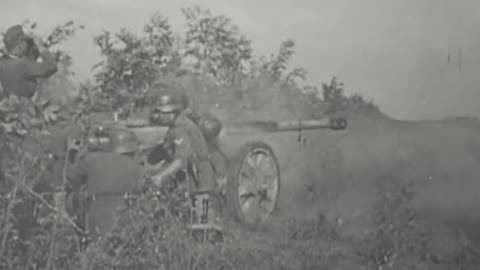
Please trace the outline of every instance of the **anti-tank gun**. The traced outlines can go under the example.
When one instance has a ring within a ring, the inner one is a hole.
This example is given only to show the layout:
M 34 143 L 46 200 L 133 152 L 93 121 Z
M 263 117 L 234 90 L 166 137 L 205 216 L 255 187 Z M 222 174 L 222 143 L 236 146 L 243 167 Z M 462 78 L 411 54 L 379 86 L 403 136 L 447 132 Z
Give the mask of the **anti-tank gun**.
M 264 223 L 272 214 L 276 208 L 281 185 L 281 169 L 274 150 L 265 139 L 265 134 L 269 133 L 298 132 L 300 140 L 304 142 L 303 132 L 307 130 L 319 129 L 338 130 L 345 130 L 347 126 L 347 119 L 326 117 L 319 119 L 280 121 L 249 121 L 222 123 L 213 118 L 207 118 L 197 123 L 204 134 L 211 151 L 211 161 L 217 174 L 217 181 L 220 191 L 225 197 L 230 213 L 240 222 L 247 225 L 256 225 Z M 104 153 L 104 157 L 122 156 L 122 163 L 134 162 L 140 168 L 147 168 L 155 163 L 163 161 L 162 157 L 150 158 L 162 144 L 168 128 L 150 124 L 148 120 L 142 119 L 133 119 L 117 121 L 99 121 L 93 124 L 83 142 L 77 143 L 88 149 L 88 154 Z M 107 177 L 100 179 L 88 179 L 89 182 L 96 183 L 104 181 Z M 117 170 L 123 170 L 128 167 L 118 163 Z M 212 125 L 217 128 L 212 132 Z
M 167 130 L 167 127 L 152 125 L 147 120 L 141 119 L 129 119 L 122 121 L 104 121 L 94 124 L 88 134 L 86 143 L 90 150 L 103 151 L 109 151 L 121 154 L 124 154 L 139 150 L 144 150 L 162 143 Z M 323 118 L 321 119 L 281 121 L 251 121 L 233 122 L 228 124 L 226 133 L 237 133 L 241 130 L 252 133 L 270 133 L 294 131 L 301 133 L 306 130 L 319 129 L 342 130 L 346 129 L 347 123 L 346 119 L 342 118 Z M 216 140 L 221 131 L 222 127 L 212 135 L 202 124 L 200 127 L 205 137 L 210 141 Z

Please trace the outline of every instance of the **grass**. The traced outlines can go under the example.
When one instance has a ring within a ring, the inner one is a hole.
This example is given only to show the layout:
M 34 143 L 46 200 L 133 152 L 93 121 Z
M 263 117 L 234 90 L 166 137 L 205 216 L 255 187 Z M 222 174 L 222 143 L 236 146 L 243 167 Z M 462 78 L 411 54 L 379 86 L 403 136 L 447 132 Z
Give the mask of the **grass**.
M 341 236 L 340 228 L 331 223 L 319 212 L 317 219 L 307 222 L 299 222 L 292 218 L 270 231 L 249 231 L 228 226 L 227 237 L 223 243 L 211 244 L 203 244 L 195 241 L 187 235 L 185 228 L 185 205 L 181 193 L 166 193 L 160 196 L 157 192 L 148 191 L 120 209 L 116 228 L 108 235 L 92 243 L 85 252 L 79 253 L 72 229 L 64 222 L 58 222 L 57 237 L 52 250 L 48 226 L 42 231 L 36 231 L 28 241 L 28 253 L 21 255 L 17 250 L 22 248 L 16 244 L 15 235 L 9 234 L 9 245 L 2 259 L 4 269 L 25 269 L 27 263 L 33 269 L 44 269 L 48 262 L 45 258 L 52 258 L 51 263 L 57 269 L 213 269 L 363 269 L 437 269 L 480 269 L 477 246 L 467 240 L 466 236 L 451 230 L 443 231 L 441 235 L 435 232 L 435 228 L 418 221 L 409 203 L 413 195 L 409 183 L 403 183 L 393 177 L 387 176 L 378 183 L 378 200 L 375 206 L 374 225 L 369 235 L 365 237 L 345 238 Z M 435 247 L 436 240 L 447 235 L 455 241 L 449 243 L 451 249 L 447 251 Z
M 411 183 L 405 182 L 394 174 L 380 177 L 377 184 L 377 199 L 372 216 L 373 224 L 368 235 L 349 238 L 342 236 L 340 227 L 329 222 L 321 212 L 316 218 L 307 222 L 287 217 L 268 230 L 262 231 L 247 230 L 231 225 L 227 229 L 225 242 L 216 244 L 201 244 L 192 240 L 185 232 L 186 201 L 181 192 L 167 193 L 160 196 L 150 191 L 142 194 L 119 210 L 118 222 L 112 233 L 92 243 L 86 251 L 81 252 L 72 225 L 57 212 L 52 210 L 53 198 L 32 196 L 31 175 L 37 175 L 40 170 L 27 164 L 17 170 L 16 180 L 29 171 L 29 181 L 18 181 L 5 193 L 0 206 L 1 269 L 50 269 L 94 269 L 192 269 L 395 269 L 480 269 L 476 243 L 471 243 L 463 233 L 427 224 L 418 219 L 410 203 L 414 195 Z M 14 222 L 21 213 L 12 209 L 15 204 L 29 201 L 34 199 L 43 209 L 31 231 Z M 290 103 L 292 99 L 272 99 L 271 107 L 302 107 Z M 437 243 L 448 239 L 450 249 L 446 250 Z M 259 108 L 269 112 L 272 108 Z M 272 96 L 276 93 L 272 88 Z
M 55 206 L 52 196 L 33 195 L 32 178 L 42 173 L 34 166 L 20 166 L 12 177 L 14 185 L 3 191 L 0 203 L 0 269 L 89 269 L 170 269 L 174 270 L 227 269 L 445 269 L 480 269 L 478 246 L 470 241 L 463 233 L 425 223 L 418 219 L 410 203 L 414 195 L 411 184 L 404 182 L 393 174 L 379 178 L 377 198 L 372 217 L 373 223 L 369 234 L 348 238 L 342 236 L 340 227 L 329 222 L 321 212 L 314 220 L 302 221 L 287 217 L 269 230 L 259 231 L 242 229 L 234 224 L 227 227 L 225 243 L 202 244 L 192 240 L 185 231 L 185 200 L 180 192 L 160 195 L 150 191 L 143 193 L 119 209 L 117 225 L 111 233 L 91 243 L 87 250 L 82 251 L 69 219 L 65 219 Z M 359 95 L 347 97 L 343 91 L 343 84 L 338 84 L 336 79 L 323 86 L 324 100 L 317 98 L 321 90 L 317 89 L 308 95 L 301 94 L 300 88 L 294 85 L 286 86 L 286 80 L 273 81 L 269 79 L 271 70 L 261 68 L 262 76 L 245 76 L 239 86 L 224 86 L 210 81 L 207 76 L 188 76 L 178 79 L 183 88 L 191 90 L 204 111 L 214 107 L 218 115 L 228 119 L 257 119 L 263 117 L 274 120 L 308 118 L 323 116 L 327 112 L 342 110 L 351 115 L 363 114 L 373 120 L 383 115 L 377 106 Z M 100 82 L 116 91 L 121 86 L 129 85 L 130 79 L 116 76 L 124 71 L 121 61 L 116 61 L 119 56 L 129 56 L 127 51 L 115 51 L 107 50 L 104 54 L 120 66 L 100 70 Z M 65 89 L 74 88 L 68 70 L 64 70 L 55 81 L 49 80 L 45 87 L 51 94 L 65 93 Z M 34 200 L 40 207 L 40 212 L 29 228 L 17 221 L 25 212 L 16 206 L 24 206 Z M 139 78 L 134 78 L 136 82 L 146 83 L 144 69 L 135 69 Z M 279 58 L 273 62 L 267 62 L 268 66 L 288 65 L 288 59 Z M 85 112 L 90 110 L 90 93 L 81 100 Z M 154 75 L 160 72 L 155 65 L 145 66 Z M 445 249 L 439 242 L 447 242 L 450 249 Z M 217 48 L 226 48 L 231 51 L 229 44 Z M 207 31 L 213 33 L 224 33 L 220 31 Z M 290 55 L 288 45 L 285 52 Z M 93 90 L 88 86 L 83 90 Z M 199 59 L 207 62 L 212 59 Z M 324 195 L 311 193 L 315 196 Z

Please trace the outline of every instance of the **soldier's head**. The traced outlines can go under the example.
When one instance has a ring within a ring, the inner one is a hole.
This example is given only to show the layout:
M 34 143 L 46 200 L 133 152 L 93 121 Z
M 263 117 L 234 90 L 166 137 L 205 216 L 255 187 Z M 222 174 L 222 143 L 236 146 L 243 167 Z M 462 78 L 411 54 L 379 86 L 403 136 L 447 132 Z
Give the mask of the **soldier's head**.
M 156 101 L 156 105 L 151 116 L 151 120 L 158 124 L 169 126 L 172 125 L 177 116 L 184 111 L 185 107 L 184 99 L 181 93 L 172 89 L 170 90 L 162 91 L 158 96 Z
M 11 27 L 6 31 L 4 35 L 3 40 L 5 47 L 9 53 L 19 57 L 26 56 L 35 44 L 32 38 L 24 33 L 23 29 L 21 25 L 16 25 Z

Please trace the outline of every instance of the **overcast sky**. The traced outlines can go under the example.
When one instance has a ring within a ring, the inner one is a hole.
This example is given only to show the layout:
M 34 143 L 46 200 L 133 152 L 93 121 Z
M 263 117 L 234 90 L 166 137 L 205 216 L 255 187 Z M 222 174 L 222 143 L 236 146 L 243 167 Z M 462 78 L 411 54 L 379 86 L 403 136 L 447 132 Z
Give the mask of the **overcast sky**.
M 476 0 L 276 0 L 205 0 L 199 1 L 166 0 L 0 0 L 0 28 L 4 29 L 27 18 L 39 22 L 41 29 L 48 29 L 57 24 L 73 19 L 86 26 L 86 30 L 77 34 L 76 38 L 65 45 L 75 59 L 75 69 L 80 79 L 90 76 L 90 69 L 99 56 L 92 44 L 92 35 L 103 29 L 114 30 L 124 26 L 139 31 L 150 15 L 158 11 L 168 16 L 175 27 L 182 27 L 180 8 L 195 4 L 229 15 L 245 34 L 252 39 L 258 53 L 275 52 L 283 39 L 292 38 L 297 41 L 297 53 L 293 63 L 306 67 L 309 71 L 309 81 L 318 84 L 327 81 L 335 74 L 345 84 L 347 93 L 359 92 L 376 101 L 386 113 L 396 118 L 405 119 L 437 118 L 452 115 L 467 115 L 480 116 L 480 1 Z M 448 64 L 449 50 L 451 56 Z

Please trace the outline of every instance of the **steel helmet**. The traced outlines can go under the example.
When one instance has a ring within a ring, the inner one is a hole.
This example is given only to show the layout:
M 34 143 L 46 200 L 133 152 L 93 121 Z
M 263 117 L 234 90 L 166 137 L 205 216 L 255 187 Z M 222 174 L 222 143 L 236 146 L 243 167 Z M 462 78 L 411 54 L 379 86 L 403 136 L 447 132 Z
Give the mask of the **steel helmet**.
M 207 114 L 201 116 L 198 124 L 206 140 L 211 141 L 218 137 L 222 128 L 222 124 L 219 119 L 218 119 L 211 115 Z
M 3 37 L 3 41 L 6 49 L 9 51 L 13 50 L 19 43 L 30 38 L 30 37 L 25 34 L 21 25 L 15 25 L 11 27 L 5 32 L 5 33 Z
M 185 109 L 185 105 L 184 98 L 180 92 L 172 90 L 167 90 L 169 91 L 163 91 L 158 95 L 156 105 L 156 110 L 161 113 L 167 113 L 178 112 L 184 109 Z

